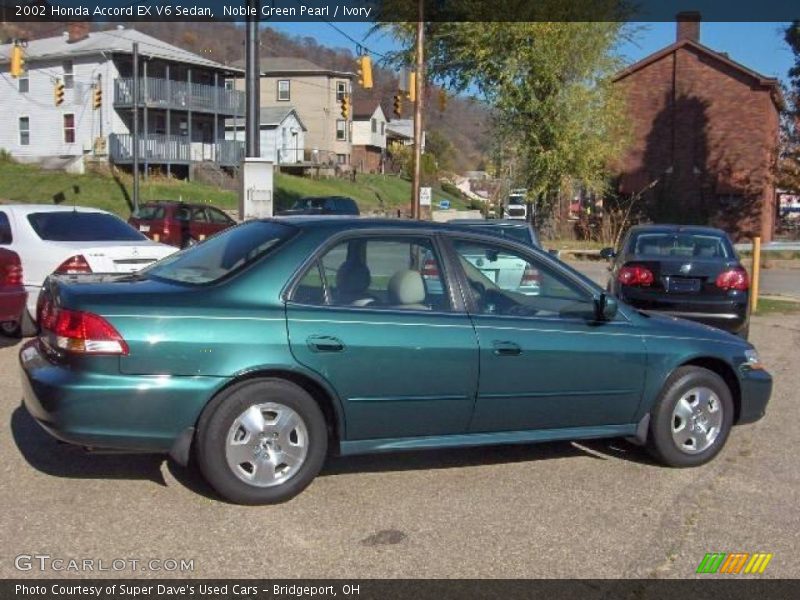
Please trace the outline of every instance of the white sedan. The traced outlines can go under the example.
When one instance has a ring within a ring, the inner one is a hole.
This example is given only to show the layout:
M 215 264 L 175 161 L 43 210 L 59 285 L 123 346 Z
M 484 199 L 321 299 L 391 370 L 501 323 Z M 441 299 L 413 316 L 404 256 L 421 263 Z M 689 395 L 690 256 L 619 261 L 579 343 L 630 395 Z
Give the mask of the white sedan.
M 32 334 L 39 293 L 46 277 L 53 273 L 67 274 L 88 273 L 123 273 L 136 271 L 176 251 L 174 247 L 151 241 L 115 215 L 98 209 L 80 207 L 25 204 L 0 205 L 0 246 L 15 251 L 21 258 L 24 287 L 28 293 L 27 308 L 19 324 L 9 323 L 1 325 L 3 333 L 14 334 L 20 328 L 24 334 Z

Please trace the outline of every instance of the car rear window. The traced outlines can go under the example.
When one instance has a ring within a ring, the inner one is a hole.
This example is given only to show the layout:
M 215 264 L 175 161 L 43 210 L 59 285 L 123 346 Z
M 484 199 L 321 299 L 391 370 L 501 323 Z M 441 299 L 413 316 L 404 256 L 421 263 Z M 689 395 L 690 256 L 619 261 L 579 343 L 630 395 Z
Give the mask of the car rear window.
M 190 284 L 203 284 L 215 282 L 253 262 L 275 248 L 293 234 L 295 228 L 287 225 L 264 221 L 252 221 L 225 231 L 189 249 L 170 256 L 140 272 L 146 275 L 158 279 Z
M 58 212 L 46 212 L 32 213 L 28 215 L 28 220 L 35 232 L 42 240 L 51 241 L 141 241 L 147 238 L 121 219 L 111 214 L 96 212 L 60 211 Z
M 535 245 L 535 242 L 531 238 L 530 230 L 526 227 L 500 227 L 488 225 L 474 226 L 476 230 L 487 233 L 502 236 L 527 245 Z
M 141 220 L 159 220 L 164 219 L 165 213 L 165 207 L 161 205 L 145 205 L 139 209 L 137 218 Z
M 632 238 L 630 249 L 632 254 L 640 256 L 673 257 L 724 258 L 729 258 L 734 255 L 726 239 L 721 236 L 712 234 L 668 233 L 641 233 Z

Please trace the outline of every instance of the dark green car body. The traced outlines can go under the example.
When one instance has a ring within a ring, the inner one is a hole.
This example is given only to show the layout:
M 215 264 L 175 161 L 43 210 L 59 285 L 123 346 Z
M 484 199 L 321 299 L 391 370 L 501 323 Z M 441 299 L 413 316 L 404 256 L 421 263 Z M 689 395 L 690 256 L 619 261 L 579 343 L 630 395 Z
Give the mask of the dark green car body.
M 30 342 L 19 352 L 25 403 L 30 414 L 55 437 L 82 446 L 171 453 L 178 461 L 185 462 L 201 412 L 216 395 L 238 382 L 262 376 L 279 377 L 299 384 L 321 404 L 335 449 L 344 455 L 379 451 L 567 439 L 646 435 L 647 416 L 669 375 L 682 365 L 699 365 L 718 373 L 730 387 L 735 403 L 735 423 L 753 422 L 764 414 L 772 386 L 770 374 L 747 363 L 751 344 L 712 328 L 672 318 L 644 315 L 622 304 L 610 321 L 579 313 L 544 317 L 477 313 L 465 288 L 453 242 L 499 244 L 566 278 L 596 301 L 603 290 L 559 261 L 536 249 L 443 225 L 386 220 L 293 218 L 270 221 L 288 229 L 281 243 L 219 280 L 201 284 L 172 281 L 153 275 L 49 281 L 47 292 L 56 305 L 100 315 L 113 325 L 129 346 L 125 356 L 77 356 L 49 351 L 40 338 Z M 300 279 L 327 248 L 358 236 L 425 239 L 440 253 L 450 310 L 403 310 L 384 307 L 319 305 L 292 300 Z M 182 253 L 192 253 L 251 224 L 244 224 Z

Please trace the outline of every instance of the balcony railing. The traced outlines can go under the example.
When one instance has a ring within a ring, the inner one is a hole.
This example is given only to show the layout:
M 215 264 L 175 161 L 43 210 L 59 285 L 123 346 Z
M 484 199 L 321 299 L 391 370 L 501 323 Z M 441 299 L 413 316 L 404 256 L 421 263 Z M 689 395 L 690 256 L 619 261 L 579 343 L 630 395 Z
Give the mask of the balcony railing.
M 139 105 L 156 108 L 213 113 L 228 116 L 243 116 L 245 111 L 245 97 L 242 91 L 226 89 L 218 86 L 148 77 L 139 79 Z M 114 83 L 114 104 L 118 107 L 131 107 L 133 103 L 133 78 L 117 78 Z
M 239 141 L 221 140 L 216 143 L 190 143 L 187 138 L 183 136 L 158 134 L 150 134 L 140 137 L 138 144 L 140 162 L 159 163 L 185 163 L 206 161 L 211 161 L 223 166 L 237 166 L 244 155 L 244 143 Z M 132 163 L 133 159 L 133 145 L 132 134 L 110 134 L 109 139 L 109 152 L 112 162 L 120 164 Z

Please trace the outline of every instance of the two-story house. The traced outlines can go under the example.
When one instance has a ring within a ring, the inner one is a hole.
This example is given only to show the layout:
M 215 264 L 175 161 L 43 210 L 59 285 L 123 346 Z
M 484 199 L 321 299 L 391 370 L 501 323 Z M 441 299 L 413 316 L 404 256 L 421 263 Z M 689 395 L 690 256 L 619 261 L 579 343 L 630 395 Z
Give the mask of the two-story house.
M 352 154 L 351 163 L 357 171 L 369 173 L 383 173 L 386 154 L 386 128 L 387 120 L 380 105 L 366 99 L 359 99 L 354 102 L 352 128 Z
M 351 139 L 351 114 L 346 118 L 341 114 L 342 99 L 347 96 L 351 97 L 354 73 L 325 69 L 305 59 L 281 57 L 261 57 L 260 62 L 261 75 L 260 84 L 260 104 L 261 108 L 288 107 L 294 109 L 307 130 L 305 134 L 305 160 L 313 163 L 347 165 L 351 163 L 352 144 Z M 237 89 L 243 90 L 245 82 L 240 79 L 235 82 Z M 236 65 L 243 66 L 243 62 Z
M 6 113 L 0 123 L 0 146 L 20 161 L 49 164 L 81 172 L 85 157 L 106 158 L 112 163 L 129 169 L 133 161 L 133 117 L 136 104 L 139 116 L 139 159 L 142 171 L 160 170 L 181 177 L 190 177 L 193 165 L 203 161 L 211 161 L 223 167 L 237 166 L 243 153 L 243 141 L 225 140 L 225 119 L 244 116 L 244 95 L 224 83 L 241 72 L 166 43 L 135 30 L 121 27 L 106 31 L 90 31 L 88 23 L 72 22 L 62 36 L 31 40 L 24 49 L 26 73 L 16 79 L 10 78 L 10 45 L 0 46 L 0 104 Z M 133 43 L 138 43 L 139 65 L 138 103 L 133 101 Z M 61 102 L 56 101 L 55 90 L 62 84 L 64 93 Z

